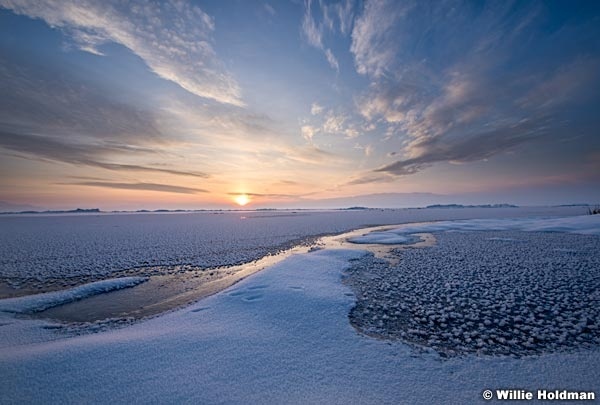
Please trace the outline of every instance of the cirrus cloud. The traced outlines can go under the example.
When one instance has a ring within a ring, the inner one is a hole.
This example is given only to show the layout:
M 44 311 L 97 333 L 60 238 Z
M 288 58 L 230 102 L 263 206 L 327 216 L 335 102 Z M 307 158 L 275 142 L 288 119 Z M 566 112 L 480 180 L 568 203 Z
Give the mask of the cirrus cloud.
M 138 182 L 139 183 L 110 182 L 106 181 L 84 181 L 86 182 L 66 183 L 60 183 L 63 185 L 72 185 L 96 187 L 129 190 L 140 191 L 138 190 L 172 193 L 187 194 L 205 193 L 209 191 L 203 189 L 179 186 L 163 184 Z
M 517 7 L 502 3 L 486 3 L 479 6 L 463 1 L 450 1 L 431 7 L 424 2 L 366 1 L 354 24 L 351 49 L 357 72 L 371 80 L 367 90 L 355 98 L 357 111 L 367 123 L 385 128 L 383 142 L 387 142 L 388 157 L 395 156 L 396 161 L 383 164 L 358 179 L 379 179 L 376 173 L 397 176 L 414 174 L 438 163 L 475 162 L 516 150 L 523 145 L 536 142 L 547 147 L 571 135 L 568 122 L 573 116 L 586 120 L 589 129 L 594 119 L 588 101 L 596 97 L 599 84 L 598 60 L 580 40 L 595 32 L 591 25 L 569 26 L 565 23 L 562 29 L 549 34 L 542 29 L 548 11 L 542 3 L 532 3 Z M 592 132 L 587 128 L 584 137 L 591 138 Z
M 213 47 L 211 35 L 215 28 L 214 20 L 198 7 L 182 1 L 157 1 L 151 0 L 143 2 L 128 1 L 58 0 L 0 0 L 0 6 L 22 15 L 43 20 L 52 27 L 60 29 L 72 38 L 80 49 L 98 55 L 102 55 L 100 45 L 111 42 L 124 46 L 140 57 L 152 71 L 162 78 L 175 83 L 193 94 L 220 102 L 240 106 L 244 105 L 239 86 L 230 74 L 226 72 Z

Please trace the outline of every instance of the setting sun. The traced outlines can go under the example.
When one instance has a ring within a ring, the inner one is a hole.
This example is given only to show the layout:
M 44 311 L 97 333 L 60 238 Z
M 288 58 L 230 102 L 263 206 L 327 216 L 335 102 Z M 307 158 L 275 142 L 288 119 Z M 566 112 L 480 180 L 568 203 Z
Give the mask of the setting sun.
M 234 199 L 237 204 L 241 206 L 244 206 L 250 202 L 249 196 L 245 194 L 241 194 L 237 196 Z

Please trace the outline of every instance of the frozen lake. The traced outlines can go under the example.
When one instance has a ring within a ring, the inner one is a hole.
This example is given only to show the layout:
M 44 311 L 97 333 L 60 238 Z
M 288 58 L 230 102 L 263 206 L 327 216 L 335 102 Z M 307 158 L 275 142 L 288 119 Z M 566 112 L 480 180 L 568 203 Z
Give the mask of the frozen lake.
M 73 280 L 73 284 L 109 278 L 125 270 L 135 269 L 130 275 L 144 275 L 151 267 L 154 275 L 162 270 L 155 267 L 185 265 L 204 268 L 232 265 L 252 261 L 302 242 L 313 236 L 343 232 L 367 226 L 456 219 L 538 217 L 580 215 L 584 213 L 583 207 L 561 207 L 557 208 L 499 208 L 423 209 L 320 211 L 275 211 L 127 214 L 6 216 L 0 216 L 0 281 L 12 283 L 27 279 L 43 283 L 48 280 Z
M 0 300 L 0 364 L 3 398 L 9 403 L 112 403 L 141 402 L 164 403 L 450 403 L 484 403 L 484 389 L 497 398 L 500 389 L 546 390 L 597 395 L 600 378 L 600 337 L 598 319 L 600 216 L 569 216 L 563 212 L 561 217 L 506 219 L 482 219 L 409 224 L 354 233 L 355 249 L 327 247 L 292 256 L 213 295 L 176 310 L 130 324 L 123 318 L 120 329 L 113 323 L 62 324 L 50 319 L 31 319 L 21 314 L 78 297 L 105 291 L 142 282 L 139 277 L 106 280 L 55 293 Z M 390 247 L 399 260 L 386 263 L 363 250 L 375 242 Z M 410 243 L 411 235 L 430 233 L 437 239 L 431 246 L 402 249 L 390 243 Z M 133 294 L 138 287 L 123 290 Z

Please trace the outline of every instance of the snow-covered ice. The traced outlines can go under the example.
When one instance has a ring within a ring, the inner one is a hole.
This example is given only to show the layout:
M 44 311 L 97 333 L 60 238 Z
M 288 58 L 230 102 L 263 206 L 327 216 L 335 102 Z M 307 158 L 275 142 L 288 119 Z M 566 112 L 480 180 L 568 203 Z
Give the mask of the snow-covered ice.
M 594 235 L 600 235 L 600 215 L 580 215 L 579 216 L 552 218 L 520 218 L 498 219 L 474 219 L 458 221 L 443 221 L 411 225 L 404 225 L 397 228 L 379 232 L 373 232 L 351 241 L 357 243 L 379 243 L 383 244 L 404 243 L 408 234 L 449 231 L 473 231 L 488 230 L 507 231 L 511 230 L 516 231 L 559 232 Z
M 533 208 L 404 209 L 392 210 L 228 212 L 175 213 L 163 214 L 121 214 L 25 216 L 0 215 L 0 281 L 37 288 L 50 280 L 62 287 L 116 277 L 133 276 L 147 276 L 171 271 L 170 266 L 190 266 L 205 268 L 234 265 L 252 261 L 287 248 L 315 235 L 343 232 L 368 226 L 455 219 L 536 216 L 577 215 L 585 209 L 579 207 Z
M 477 354 L 521 356 L 558 351 L 568 351 L 600 346 L 600 237 L 563 233 L 500 231 L 435 233 L 437 246 L 424 249 L 396 250 L 399 260 L 394 264 L 369 256 L 353 264 L 345 281 L 354 289 L 358 302 L 351 312 L 351 320 L 361 331 L 381 338 L 398 339 L 435 350 L 444 355 Z
M 401 244 L 414 233 L 433 232 L 438 240 L 438 245 L 425 251 L 413 250 L 395 252 L 400 259 L 396 265 L 372 258 L 365 258 L 355 265 L 348 280 L 358 297 L 358 302 L 351 314 L 352 323 L 367 334 L 384 338 L 397 339 L 434 349 L 444 355 L 472 353 L 519 356 L 600 346 L 600 273 L 600 216 L 583 215 L 560 218 L 479 219 L 403 225 L 389 230 L 368 233 L 350 242 L 389 244 L 396 240 Z
M 440 361 L 437 356 L 417 353 L 404 344 L 386 342 L 362 336 L 348 323 L 347 314 L 355 301 L 350 290 L 340 283 L 341 271 L 365 253 L 356 251 L 320 251 L 293 257 L 193 306 L 124 329 L 50 342 L 16 346 L 0 350 L 2 396 L 6 402 L 47 403 L 317 403 L 345 404 L 358 403 L 477 403 L 484 388 L 518 387 L 523 388 L 557 387 L 586 390 L 597 389 L 600 378 L 599 351 L 570 354 L 559 354 L 523 359 L 467 357 Z
M 5 312 L 0 319 L 0 387 L 3 403 L 324 403 L 331 404 L 380 403 L 485 403 L 481 396 L 483 389 L 563 389 L 600 392 L 600 349 L 593 347 L 568 353 L 553 353 L 519 358 L 466 355 L 442 360 L 435 352 L 417 350 L 402 342 L 374 339 L 359 332 L 348 322 L 348 314 L 356 301 L 351 289 L 342 283 L 342 275 L 366 256 L 361 250 L 320 250 L 312 253 L 293 256 L 217 294 L 185 308 L 123 328 L 100 333 L 64 338 L 54 330 L 50 322 L 21 319 Z M 515 244 L 507 240 L 488 240 L 487 243 Z M 572 225 L 569 220 L 560 220 L 561 229 Z M 523 239 L 517 234 L 498 237 L 509 239 Z M 570 248 L 560 255 L 571 255 Z M 432 230 L 420 228 L 417 232 L 427 232 Z

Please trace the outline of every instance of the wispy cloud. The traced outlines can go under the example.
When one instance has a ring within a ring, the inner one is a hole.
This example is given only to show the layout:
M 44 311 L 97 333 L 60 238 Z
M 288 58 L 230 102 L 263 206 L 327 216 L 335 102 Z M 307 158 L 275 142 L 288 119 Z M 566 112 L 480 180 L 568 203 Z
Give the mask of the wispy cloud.
M 220 160 L 216 163 L 221 166 L 230 165 L 235 168 L 252 166 L 256 168 L 268 166 L 270 171 L 275 167 L 286 170 L 298 163 L 297 169 L 301 170 L 303 165 L 318 165 L 337 164 L 345 159 L 340 154 L 326 151 L 313 144 L 311 139 L 321 130 L 308 124 L 301 126 L 299 133 L 310 145 L 298 146 L 289 140 L 293 137 L 298 137 L 298 132 L 286 133 L 286 128 L 281 128 L 280 124 L 267 116 L 236 112 L 225 112 L 201 107 L 186 105 L 175 101 L 168 110 L 175 120 L 173 126 L 182 125 L 185 131 L 194 134 L 202 148 L 219 154 Z M 213 163 L 210 158 L 205 164 L 209 165 Z
M 267 198 L 278 199 L 295 199 L 301 197 L 300 195 L 290 194 L 265 193 L 247 193 L 231 192 L 227 194 L 231 196 L 236 196 L 245 195 L 251 197 Z
M 355 0 L 344 0 L 332 2 L 321 0 L 319 0 L 318 7 L 322 15 L 322 26 L 332 33 L 338 31 L 342 34 L 345 35 L 349 33 L 352 28 L 354 15 Z
M 204 193 L 208 192 L 207 190 L 187 187 L 153 183 L 127 183 L 117 182 L 95 181 L 83 181 L 85 182 L 67 183 L 60 183 L 63 185 L 72 185 L 98 187 L 116 189 L 133 190 L 137 191 L 141 190 L 171 193 L 188 194 Z
M 130 145 L 132 151 L 149 146 L 165 145 L 167 141 L 160 129 L 156 112 L 144 107 L 144 103 L 139 103 L 135 106 L 119 99 L 117 94 L 111 93 L 111 89 L 101 86 L 88 83 L 76 75 L 57 72 L 50 64 L 42 66 L 30 65 L 15 66 L 7 61 L 0 64 L 0 80 L 3 84 L 3 97 L 0 97 L 0 129 L 23 133 L 60 137 L 65 143 L 70 139 L 97 139 L 104 143 Z
M 285 147 L 280 150 L 285 154 L 286 159 L 306 164 L 316 165 L 331 164 L 337 164 L 347 161 L 344 157 L 334 153 L 326 151 L 312 144 L 304 147 Z
M 311 114 L 314 115 L 318 115 L 322 113 L 324 109 L 323 106 L 319 105 L 318 103 L 314 102 L 311 106 Z
M 364 146 L 358 143 L 353 147 L 356 149 L 361 150 L 363 151 L 365 156 L 368 157 L 372 155 L 375 149 L 372 144 L 364 145 Z
M 81 166 L 95 167 L 115 171 L 128 171 L 154 173 L 160 173 L 203 178 L 209 177 L 206 173 L 187 170 L 181 170 L 132 164 L 115 163 L 102 160 L 102 158 L 116 154 L 131 154 L 131 150 L 128 146 L 123 147 L 114 145 L 72 143 L 68 143 L 58 139 L 42 136 L 19 133 L 12 133 L 0 130 L 0 147 L 15 152 L 22 153 L 34 159 L 59 162 Z
M 441 162 L 470 162 L 485 159 L 518 146 L 547 134 L 549 130 L 547 120 L 541 119 L 537 120 L 525 120 L 519 123 L 480 133 L 467 136 L 455 136 L 433 137 L 419 140 L 411 145 L 416 155 L 412 158 L 400 160 L 376 169 L 375 172 L 384 172 L 397 175 L 406 175 L 415 173 L 434 163 Z
M 312 4 L 312 0 L 305 0 L 305 13 L 302 22 L 302 32 L 307 41 L 310 45 L 323 52 L 330 66 L 337 71 L 339 71 L 339 62 L 333 53 L 330 48 L 325 47 L 323 40 L 324 29 L 331 24 L 327 24 L 327 17 L 325 17 L 325 22 L 317 23 L 313 15 Z
M 399 3 L 385 0 L 365 3 L 362 12 L 355 20 L 351 47 L 357 72 L 370 78 L 371 83 L 367 91 L 356 99 L 357 110 L 368 123 L 387 127 L 384 140 L 399 146 L 387 157 L 394 156 L 401 158 L 376 168 L 373 175 L 364 175 L 354 181 L 388 179 L 378 177 L 376 173 L 398 176 L 414 174 L 436 163 L 449 162 L 472 162 L 490 158 L 528 143 L 546 141 L 556 137 L 564 127 L 564 117 L 592 93 L 586 86 L 598 87 L 598 61 L 588 56 L 552 58 L 543 52 L 531 54 L 531 26 L 537 24 L 543 14 L 537 4 L 517 8 L 501 3 L 489 3 L 480 8 L 466 2 L 450 1 L 432 9 L 423 3 L 411 2 Z M 557 39 L 549 36 L 535 38 L 538 44 L 549 45 Z M 457 31 L 462 24 L 468 27 L 476 36 Z M 543 75 L 539 74 L 540 64 L 544 64 Z M 517 63 L 513 55 L 520 55 Z
M 345 125 L 347 118 L 344 114 L 336 114 L 332 111 L 329 111 L 326 116 L 325 121 L 323 124 L 323 132 L 333 134 L 341 133 L 344 131 Z
M 0 0 L 0 6 L 11 10 L 16 13 L 43 20 L 52 27 L 59 28 L 72 38 L 80 49 L 102 56 L 101 45 L 111 42 L 123 45 L 140 57 L 158 76 L 177 84 L 186 90 L 201 97 L 239 106 L 243 105 L 240 88 L 231 75 L 226 72 L 213 47 L 211 35 L 215 28 L 214 20 L 198 7 L 182 1 L 157 1 L 151 0 L 143 2 L 109 0 L 105 1 L 81 0 Z
M 311 110 L 312 116 L 320 116 L 309 120 L 313 123 L 310 125 L 305 125 L 301 126 L 301 134 L 306 140 L 312 143 L 313 139 L 316 134 L 341 135 L 339 134 L 345 135 L 346 140 L 358 137 L 361 133 L 357 128 L 350 115 L 342 112 L 337 112 L 330 110 L 323 114 L 324 108 L 316 104 L 313 104 Z M 318 123 L 314 122 L 316 121 L 321 121 Z
M 399 38 L 395 36 L 393 30 L 394 24 L 410 10 L 413 6 L 412 2 L 401 3 L 390 0 L 366 2 L 362 13 L 355 21 L 352 33 L 352 40 L 351 51 L 354 55 L 357 71 L 362 74 L 367 74 L 375 76 L 381 76 L 389 69 L 395 65 L 394 60 L 396 56 L 395 51 Z
M 384 172 L 368 172 L 354 175 L 348 181 L 340 185 L 340 187 L 347 186 L 353 186 L 366 184 L 381 183 L 389 183 L 394 181 L 398 178 L 391 174 Z
M 5 61 L 0 66 L 0 80 L 3 84 L 4 97 L 0 98 L 0 148 L 14 152 L 29 159 L 51 161 L 98 168 L 114 171 L 124 171 L 171 174 L 206 178 L 207 174 L 201 171 L 181 169 L 171 165 L 163 165 L 139 162 L 160 162 L 175 156 L 174 151 L 183 141 L 170 131 L 166 136 L 162 129 L 167 116 L 163 110 L 145 108 L 143 102 L 135 106 L 117 98 L 110 88 L 86 83 L 76 75 L 67 75 L 56 72 L 50 64 L 42 68 L 32 65 L 17 67 Z
M 535 83 L 525 95 L 519 100 L 522 106 L 527 108 L 544 109 L 555 107 L 573 100 L 574 98 L 584 101 L 588 97 L 582 98 L 581 95 L 590 96 L 593 89 L 587 89 L 586 85 L 593 82 L 600 77 L 600 59 L 592 57 L 582 57 L 564 66 L 561 66 L 542 79 L 538 77 L 534 78 Z
M 164 191 L 161 185 L 189 186 L 190 190 L 167 191 L 189 193 L 210 188 L 212 201 L 239 190 L 255 193 L 256 201 L 297 198 L 318 189 L 318 196 L 379 191 L 392 187 L 399 190 L 480 186 L 489 176 L 492 186 L 519 173 L 560 178 L 560 173 L 595 172 L 587 167 L 587 153 L 599 149 L 600 59 L 598 55 L 598 4 L 571 8 L 552 2 L 475 2 L 467 0 L 445 0 L 434 4 L 415 0 L 313 0 L 238 2 L 235 14 L 216 4 L 183 0 L 0 0 L 2 18 L 0 49 L 0 150 L 3 171 L 18 174 L 0 183 L 3 189 L 26 195 L 29 184 L 39 185 L 40 201 L 57 182 L 73 182 L 73 194 L 78 186 Z M 63 178 L 70 164 L 81 178 Z
M 301 127 L 301 134 L 304 139 L 312 143 L 314 135 L 320 130 L 317 130 L 319 129 L 309 125 L 305 125 Z
M 277 13 L 273 6 L 268 3 L 264 3 L 264 8 L 271 16 L 275 16 Z
M 354 11 L 354 0 L 347 0 L 331 5 L 331 6 L 338 18 L 339 22 L 340 32 L 343 34 L 348 34 L 352 28 L 353 23 Z

